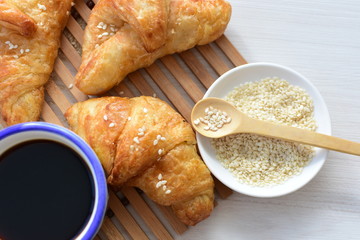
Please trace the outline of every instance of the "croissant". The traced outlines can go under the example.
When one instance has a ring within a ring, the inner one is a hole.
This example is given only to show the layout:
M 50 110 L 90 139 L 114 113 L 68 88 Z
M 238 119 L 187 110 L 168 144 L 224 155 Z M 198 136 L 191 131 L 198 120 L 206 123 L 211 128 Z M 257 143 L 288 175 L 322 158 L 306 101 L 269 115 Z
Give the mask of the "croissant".
M 93 9 L 85 31 L 83 47 L 82 63 L 75 79 L 75 85 L 86 94 L 100 94 L 110 89 L 124 79 L 126 75 L 140 68 L 151 65 L 155 60 L 165 55 L 183 51 L 198 45 L 207 44 L 222 35 L 229 21 L 231 13 L 231 5 L 223 0 L 100 0 Z
M 181 221 L 188 225 L 194 225 L 209 216 L 213 208 L 214 194 L 214 183 L 209 171 L 202 161 L 197 153 L 194 133 L 190 125 L 176 112 L 167 104 L 159 99 L 145 96 L 133 98 L 107 97 L 92 99 L 73 105 L 65 114 L 71 129 L 87 141 L 97 154 L 107 174 L 107 182 L 114 186 L 132 186 L 140 188 L 154 201 L 161 205 L 170 206 Z
M 8 125 L 11 125 L 22 122 L 38 120 L 44 99 L 44 85 L 50 77 L 53 67 L 60 41 L 60 34 L 66 23 L 71 5 L 72 0 L 54 0 L 50 1 L 30 0 L 23 1 L 9 0 L 0 0 L 0 105 L 1 115 Z

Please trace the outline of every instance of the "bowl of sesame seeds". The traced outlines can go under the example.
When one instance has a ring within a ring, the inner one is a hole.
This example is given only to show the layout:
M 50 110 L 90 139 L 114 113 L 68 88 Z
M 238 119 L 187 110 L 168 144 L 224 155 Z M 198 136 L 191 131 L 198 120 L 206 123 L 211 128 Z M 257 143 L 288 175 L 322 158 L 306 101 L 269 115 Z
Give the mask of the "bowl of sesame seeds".
M 276 197 L 288 194 L 301 188 L 314 178 L 325 162 L 328 150 L 252 134 L 235 134 L 215 139 L 208 138 L 197 133 L 197 140 L 200 154 L 213 175 L 225 185 L 237 192 L 256 197 Z M 224 99 L 252 118 L 305 129 L 331 135 L 331 124 L 327 107 L 320 93 L 312 83 L 302 75 L 287 67 L 271 63 L 253 63 L 237 67 L 220 76 L 207 91 L 203 98 L 215 97 Z M 226 124 L 221 118 L 228 119 L 232 117 L 210 106 L 208 112 L 204 113 L 204 117 L 197 119 L 195 124 L 202 125 L 209 131 L 216 131 L 217 127 L 208 127 L 214 125 L 214 118 L 217 126 L 221 127 Z

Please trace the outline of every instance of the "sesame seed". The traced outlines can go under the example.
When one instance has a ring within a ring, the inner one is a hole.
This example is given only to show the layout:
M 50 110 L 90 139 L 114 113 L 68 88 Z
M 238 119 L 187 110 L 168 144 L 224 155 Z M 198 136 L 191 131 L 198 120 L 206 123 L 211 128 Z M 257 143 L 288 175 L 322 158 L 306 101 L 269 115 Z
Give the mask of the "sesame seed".
M 14 58 L 18 59 L 19 58 L 18 55 L 14 55 Z
M 69 10 L 68 12 L 67 10 L 66 15 L 69 16 L 70 14 Z
M 97 28 L 102 29 L 102 28 L 104 24 L 103 22 L 99 22 L 97 26 Z
M 98 48 L 99 46 L 99 44 L 97 44 L 96 43 L 95 48 Z
M 46 11 L 46 6 L 38 3 L 39 4 L 37 4 L 39 9 L 42 10 Z
M 163 141 L 165 141 L 167 139 L 164 137 L 159 138 Z
M 163 174 L 159 173 L 158 178 L 158 180 L 162 180 L 162 175 Z
M 129 116 L 127 120 L 129 121 L 133 118 L 130 117 Z
M 102 38 L 104 36 L 101 34 L 97 36 L 99 37 L 97 38 Z
M 159 188 L 167 183 L 167 181 L 165 180 L 160 180 L 158 183 L 157 181 L 156 188 Z
M 130 150 L 134 150 L 136 148 L 132 145 L 130 145 Z
M 24 49 L 20 49 L 20 53 L 23 54 L 24 53 Z
M 200 119 L 197 119 L 193 121 L 195 125 L 199 125 L 200 123 Z
M 71 6 L 75 6 L 75 3 L 73 2 L 71 2 Z
M 103 118 L 106 122 L 108 120 L 108 116 L 106 115 L 104 115 Z
M 163 149 L 159 149 L 158 152 L 159 156 L 160 155 L 165 151 Z
M 109 127 L 114 127 L 115 125 L 115 123 L 111 123 L 110 122 Z
M 73 88 L 73 83 L 69 84 L 68 88 L 70 89 Z
M 163 185 L 162 189 L 164 190 L 162 191 L 165 191 L 167 187 L 166 185 Z
M 30 49 L 25 49 L 26 54 L 27 53 L 30 52 Z
M 156 139 L 159 140 L 161 139 L 161 135 L 157 135 Z
M 138 134 L 139 136 L 143 136 L 144 134 L 144 132 L 139 132 Z
M 143 109 L 144 113 L 148 113 L 148 109 L 146 108 Z
M 157 145 L 158 144 L 158 140 L 156 140 L 158 139 L 154 140 L 153 145 Z
M 10 44 L 10 41 L 6 41 L 5 44 Z
M 103 24 L 102 29 L 105 30 L 107 29 L 107 24 Z
M 169 189 L 165 191 L 165 194 L 170 194 L 171 192 L 171 190 Z
M 138 137 L 136 137 L 132 140 L 136 143 L 139 144 L 140 142 Z
M 106 36 L 110 34 L 107 32 L 102 33 L 103 36 Z

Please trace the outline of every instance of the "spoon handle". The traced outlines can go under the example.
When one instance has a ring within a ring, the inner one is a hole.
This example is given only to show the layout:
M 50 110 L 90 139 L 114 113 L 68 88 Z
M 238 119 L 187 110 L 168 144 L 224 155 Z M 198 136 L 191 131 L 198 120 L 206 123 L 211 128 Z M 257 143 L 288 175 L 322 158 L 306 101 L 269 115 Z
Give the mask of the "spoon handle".
M 242 129 L 251 129 L 251 133 L 253 133 L 266 136 L 280 139 L 314 146 L 328 149 L 341 152 L 360 156 L 360 143 L 354 142 L 336 137 L 318 133 L 298 128 L 280 125 L 274 124 L 265 121 L 255 120 L 253 119 L 247 123 L 252 125 L 248 126 Z M 242 130 L 241 132 L 246 132 Z

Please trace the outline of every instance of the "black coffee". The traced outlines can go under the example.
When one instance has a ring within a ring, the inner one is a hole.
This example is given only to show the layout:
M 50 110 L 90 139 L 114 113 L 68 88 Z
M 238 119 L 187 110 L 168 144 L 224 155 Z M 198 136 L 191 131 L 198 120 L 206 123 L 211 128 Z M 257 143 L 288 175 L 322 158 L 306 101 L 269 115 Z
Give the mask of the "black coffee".
M 94 192 L 93 187 L 93 183 L 90 177 L 90 171 L 78 154 L 66 146 L 56 142 L 45 140 L 38 140 L 34 141 L 29 141 L 18 145 L 8 150 L 0 156 L 0 239 L 5 240 L 29 240 L 33 239 L 40 240 L 67 240 L 72 238 L 78 234 L 84 226 L 93 208 Z

